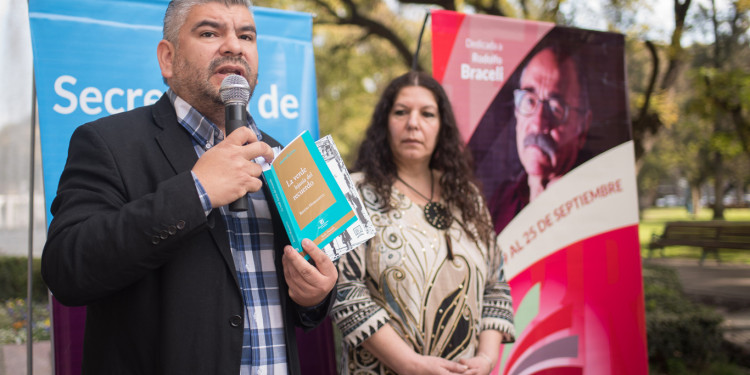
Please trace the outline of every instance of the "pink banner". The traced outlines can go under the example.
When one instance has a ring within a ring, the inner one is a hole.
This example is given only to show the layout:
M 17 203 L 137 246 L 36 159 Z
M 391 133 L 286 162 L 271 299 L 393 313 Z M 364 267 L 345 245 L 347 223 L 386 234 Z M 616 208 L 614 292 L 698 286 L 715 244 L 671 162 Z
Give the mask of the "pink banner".
M 449 94 L 462 135 L 473 155 L 477 174 L 491 212 L 505 260 L 505 274 L 511 284 L 517 333 L 516 343 L 504 345 L 495 374 L 642 374 L 648 373 L 643 290 L 638 232 L 637 190 L 625 77 L 623 35 L 560 27 L 553 24 L 435 10 L 432 14 L 434 74 Z

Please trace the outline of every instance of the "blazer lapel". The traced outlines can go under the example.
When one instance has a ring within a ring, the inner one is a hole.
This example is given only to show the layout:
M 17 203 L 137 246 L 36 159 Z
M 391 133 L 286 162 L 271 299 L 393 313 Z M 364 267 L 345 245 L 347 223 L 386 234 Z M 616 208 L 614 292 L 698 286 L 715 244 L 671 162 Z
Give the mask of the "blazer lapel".
M 173 107 L 167 95 L 165 93 L 153 108 L 153 115 L 155 123 L 162 131 L 157 135 L 156 139 L 163 151 L 167 159 L 172 166 L 175 173 L 180 173 L 191 170 L 198 158 L 189 135 L 183 127 L 179 124 Z
M 156 136 L 156 140 L 173 169 L 175 174 L 190 171 L 198 159 L 191 138 L 184 128 L 178 122 L 175 111 L 168 97 L 165 93 L 153 107 L 153 116 L 155 124 L 163 130 Z M 239 284 L 227 234 L 226 225 L 220 215 L 220 210 L 214 209 L 207 217 L 208 230 L 229 269 L 237 285 Z

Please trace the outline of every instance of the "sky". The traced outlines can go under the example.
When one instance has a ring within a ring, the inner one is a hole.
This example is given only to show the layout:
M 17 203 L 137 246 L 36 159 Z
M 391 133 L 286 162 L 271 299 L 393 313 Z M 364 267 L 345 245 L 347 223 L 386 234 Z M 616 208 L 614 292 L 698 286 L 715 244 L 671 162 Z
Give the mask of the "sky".
M 0 0 L 0 24 L 5 25 L 6 32 L 0 36 L 0 58 L 2 69 L 0 69 L 0 80 L 2 89 L 0 91 L 0 126 L 19 122 L 30 121 L 30 117 L 32 98 L 32 63 L 31 43 L 29 27 L 27 0 Z
M 13 123 L 29 121 L 32 99 L 32 61 L 31 42 L 28 19 L 28 10 L 27 1 L 21 0 L 0 0 L 0 24 L 7 25 L 6 30 L 13 31 L 0 34 L 0 59 L 2 63 L 0 71 L 0 80 L 3 88 L 0 92 L 0 127 Z M 653 11 L 645 10 L 637 17 L 643 17 L 643 22 L 652 25 L 653 40 L 666 40 L 674 25 L 672 8 L 673 0 L 657 0 L 652 3 Z M 579 26 L 600 31 L 604 27 L 597 2 L 588 0 L 574 0 L 566 2 L 566 6 L 574 7 L 576 14 L 580 15 Z M 719 7 L 726 7 L 728 0 L 719 0 Z M 708 0 L 698 0 L 697 3 L 707 3 Z M 697 8 L 697 4 L 693 4 L 690 8 Z

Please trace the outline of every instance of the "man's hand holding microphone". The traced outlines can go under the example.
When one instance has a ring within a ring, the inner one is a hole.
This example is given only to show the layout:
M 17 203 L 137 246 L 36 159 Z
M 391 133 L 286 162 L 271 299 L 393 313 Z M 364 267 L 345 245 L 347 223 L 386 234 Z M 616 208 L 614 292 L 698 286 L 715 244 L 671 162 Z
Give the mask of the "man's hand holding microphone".
M 220 91 L 225 107 L 225 122 L 226 136 L 224 140 L 206 151 L 192 169 L 205 190 L 214 209 L 229 204 L 231 211 L 244 211 L 248 209 L 247 193 L 254 193 L 262 188 L 262 166 L 254 161 L 260 157 L 270 164 L 274 157 L 274 152 L 268 144 L 258 140 L 254 131 L 247 127 L 246 110 L 250 95 L 249 85 L 243 76 L 229 75 L 222 82 Z M 337 269 L 328 256 L 307 238 L 302 244 L 305 252 L 310 255 L 313 265 L 289 245 L 286 246 L 282 260 L 290 298 L 301 306 L 310 307 L 321 303 L 335 285 L 338 277 Z

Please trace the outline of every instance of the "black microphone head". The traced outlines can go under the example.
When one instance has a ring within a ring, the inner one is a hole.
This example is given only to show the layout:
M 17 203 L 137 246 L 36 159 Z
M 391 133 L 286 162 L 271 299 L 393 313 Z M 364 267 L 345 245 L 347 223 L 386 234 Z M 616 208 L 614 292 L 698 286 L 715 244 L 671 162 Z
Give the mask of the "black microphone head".
M 246 106 L 248 104 L 250 96 L 250 88 L 246 79 L 240 75 L 232 74 L 224 78 L 220 87 L 220 93 L 222 102 L 226 105 L 231 104 L 241 104 Z

